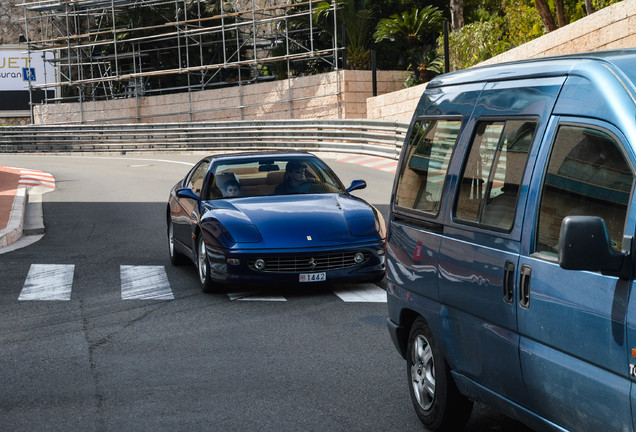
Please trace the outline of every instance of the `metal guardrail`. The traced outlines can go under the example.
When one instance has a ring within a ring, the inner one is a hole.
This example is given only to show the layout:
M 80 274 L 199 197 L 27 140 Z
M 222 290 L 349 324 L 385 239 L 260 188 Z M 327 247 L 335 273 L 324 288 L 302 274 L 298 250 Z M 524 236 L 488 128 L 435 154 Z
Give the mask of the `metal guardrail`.
M 314 119 L 310 120 L 278 120 L 178 123 L 38 125 L 0 127 L 0 153 L 51 153 L 84 152 L 204 151 L 231 151 L 253 149 L 288 149 L 365 154 L 397 159 L 409 125 L 405 122 L 356 119 Z

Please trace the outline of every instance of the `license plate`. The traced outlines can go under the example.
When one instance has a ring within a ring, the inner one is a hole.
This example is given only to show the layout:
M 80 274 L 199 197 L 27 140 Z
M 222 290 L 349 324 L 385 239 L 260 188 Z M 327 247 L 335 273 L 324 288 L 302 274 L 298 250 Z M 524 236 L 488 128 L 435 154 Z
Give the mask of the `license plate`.
M 314 282 L 325 281 L 326 279 L 326 272 L 321 272 L 319 273 L 309 273 L 299 274 L 299 281 L 302 282 Z

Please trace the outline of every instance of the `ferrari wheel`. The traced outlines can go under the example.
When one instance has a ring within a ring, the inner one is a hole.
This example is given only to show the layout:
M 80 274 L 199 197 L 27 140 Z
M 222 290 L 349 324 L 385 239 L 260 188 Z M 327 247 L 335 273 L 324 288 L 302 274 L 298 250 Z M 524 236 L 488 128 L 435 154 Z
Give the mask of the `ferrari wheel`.
M 203 293 L 209 293 L 214 291 L 213 283 L 210 276 L 210 266 L 206 248 L 205 243 L 202 236 L 199 236 L 198 240 L 197 265 L 199 277 Z
M 185 256 L 179 253 L 175 250 L 174 237 L 174 229 L 172 221 L 168 217 L 168 232 L 167 230 L 169 252 L 170 260 L 173 265 L 182 265 L 185 261 Z
M 453 380 L 448 366 L 430 330 L 423 319 L 417 319 L 414 324 L 409 335 L 407 358 L 407 371 L 410 393 L 413 404 L 420 421 L 430 430 L 441 431 L 453 431 L 462 429 L 470 416 L 472 409 L 472 402 L 460 393 Z

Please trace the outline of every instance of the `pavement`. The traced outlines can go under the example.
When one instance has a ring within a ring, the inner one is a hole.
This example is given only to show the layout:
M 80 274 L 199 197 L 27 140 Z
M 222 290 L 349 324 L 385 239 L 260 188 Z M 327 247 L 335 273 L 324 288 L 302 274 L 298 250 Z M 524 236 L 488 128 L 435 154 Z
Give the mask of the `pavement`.
M 55 180 L 51 174 L 40 171 L 4 166 L 0 166 L 0 250 L 14 244 L 24 236 L 35 236 L 44 234 L 45 230 L 42 215 L 42 205 L 41 194 L 55 189 Z

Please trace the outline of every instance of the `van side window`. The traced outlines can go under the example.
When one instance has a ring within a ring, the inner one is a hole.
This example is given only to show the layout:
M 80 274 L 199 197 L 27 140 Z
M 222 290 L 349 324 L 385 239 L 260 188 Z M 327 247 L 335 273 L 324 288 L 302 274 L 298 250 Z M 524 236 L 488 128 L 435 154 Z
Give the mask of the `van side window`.
M 408 145 L 406 166 L 399 179 L 395 200 L 395 204 L 402 207 L 419 210 L 437 215 L 439 211 L 444 181 L 461 126 L 461 120 L 417 120 L 413 127 Z
M 481 121 L 476 126 L 476 132 L 471 145 L 471 149 L 463 169 L 456 207 L 455 215 L 457 219 L 503 230 L 510 230 L 513 225 L 519 190 L 530 149 L 537 126 L 536 121 L 520 120 L 509 120 L 505 121 Z
M 556 257 L 558 252 L 558 243 L 561 224 L 565 216 L 580 215 L 599 216 L 605 220 L 610 236 L 612 247 L 617 250 L 621 250 L 625 222 L 634 176 L 633 172 L 621 149 L 621 145 L 609 134 L 598 129 L 569 125 L 559 127 L 551 153 L 547 173 L 544 180 L 539 218 L 539 225 L 536 251 Z

